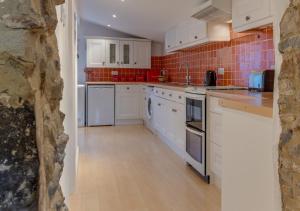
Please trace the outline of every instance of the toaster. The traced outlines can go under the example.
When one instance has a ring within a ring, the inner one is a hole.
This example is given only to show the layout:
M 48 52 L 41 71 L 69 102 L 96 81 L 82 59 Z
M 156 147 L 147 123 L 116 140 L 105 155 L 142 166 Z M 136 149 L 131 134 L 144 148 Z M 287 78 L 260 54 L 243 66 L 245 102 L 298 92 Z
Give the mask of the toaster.
M 248 86 L 250 91 L 265 92 L 273 92 L 274 88 L 274 70 L 265 70 L 261 72 L 254 71 L 250 73 L 249 80 L 249 86 Z

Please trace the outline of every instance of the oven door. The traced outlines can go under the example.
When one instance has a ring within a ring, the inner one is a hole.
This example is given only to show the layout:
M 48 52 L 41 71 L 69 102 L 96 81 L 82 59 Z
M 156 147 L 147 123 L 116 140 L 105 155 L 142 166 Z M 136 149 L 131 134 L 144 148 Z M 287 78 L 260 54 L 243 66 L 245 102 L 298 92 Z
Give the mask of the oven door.
M 195 168 L 198 172 L 202 174 L 202 176 L 206 176 L 206 137 L 204 132 L 197 131 L 188 127 L 186 129 L 186 162 L 187 162 Z
M 205 121 L 206 103 L 206 99 L 205 95 L 193 94 L 187 94 L 186 97 L 186 123 L 188 127 L 191 127 L 197 130 L 201 130 L 201 131 L 205 132 L 206 126 Z

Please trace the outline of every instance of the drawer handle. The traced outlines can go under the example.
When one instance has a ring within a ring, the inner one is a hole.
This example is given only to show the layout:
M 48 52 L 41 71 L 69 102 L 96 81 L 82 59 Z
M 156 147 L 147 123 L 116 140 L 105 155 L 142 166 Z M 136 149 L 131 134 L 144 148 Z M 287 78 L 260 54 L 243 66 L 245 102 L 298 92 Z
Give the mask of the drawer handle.
M 172 112 L 176 113 L 178 111 L 176 109 L 172 109 Z
M 125 88 L 128 90 L 130 90 L 130 87 Z
M 172 97 L 172 94 L 169 94 L 169 97 Z
M 182 96 L 178 96 L 179 99 L 182 99 Z
M 156 105 L 161 106 L 161 104 L 159 103 Z
M 164 93 L 166 92 L 162 92 L 162 95 L 166 94 Z
M 179 41 L 180 44 L 182 44 L 182 41 Z
M 247 21 L 248 21 L 252 18 L 250 16 L 246 16 L 245 19 Z
M 196 39 L 198 39 L 198 36 L 193 37 Z

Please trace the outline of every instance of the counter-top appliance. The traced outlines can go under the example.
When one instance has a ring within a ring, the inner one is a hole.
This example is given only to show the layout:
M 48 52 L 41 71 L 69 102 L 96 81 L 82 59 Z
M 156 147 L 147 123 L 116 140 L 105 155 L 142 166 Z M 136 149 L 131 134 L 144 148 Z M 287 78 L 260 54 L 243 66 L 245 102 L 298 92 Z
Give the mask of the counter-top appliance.
M 274 88 L 274 70 L 267 70 L 260 72 L 254 71 L 250 73 L 249 78 L 249 89 L 250 91 L 265 92 L 273 92 Z
M 209 70 L 206 73 L 205 77 L 205 81 L 204 82 L 205 86 L 216 86 L 217 82 L 217 75 L 215 71 Z
M 115 123 L 115 86 L 113 85 L 89 85 L 87 89 L 87 125 L 90 126 L 95 126 L 114 125 Z

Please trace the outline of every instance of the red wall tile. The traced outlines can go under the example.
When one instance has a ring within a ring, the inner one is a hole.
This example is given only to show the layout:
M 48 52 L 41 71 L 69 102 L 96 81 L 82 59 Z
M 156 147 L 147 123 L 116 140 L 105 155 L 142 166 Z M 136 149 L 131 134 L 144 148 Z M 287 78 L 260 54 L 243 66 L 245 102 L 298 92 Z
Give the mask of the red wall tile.
M 111 71 L 118 71 L 121 78 L 140 76 L 143 75 L 146 81 L 155 81 L 161 69 L 167 70 L 170 83 L 171 82 L 185 82 L 185 63 L 189 64 L 190 71 L 192 78 L 192 83 L 199 85 L 203 85 L 205 72 L 208 70 L 217 70 L 217 68 L 225 68 L 225 75 L 218 75 L 218 85 L 226 85 L 247 86 L 249 73 L 254 70 L 256 71 L 260 71 L 273 68 L 275 63 L 274 47 L 273 40 L 273 31 L 271 27 L 244 33 L 239 33 L 231 32 L 232 41 L 226 42 L 219 42 L 201 45 L 168 55 L 159 57 L 152 57 L 152 66 L 151 70 L 137 69 L 122 69 L 100 68 L 90 68 L 86 69 L 86 73 L 87 81 L 112 81 Z M 182 64 L 182 71 L 179 71 L 180 64 Z

